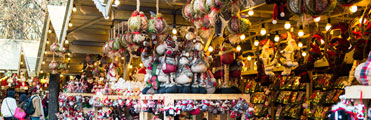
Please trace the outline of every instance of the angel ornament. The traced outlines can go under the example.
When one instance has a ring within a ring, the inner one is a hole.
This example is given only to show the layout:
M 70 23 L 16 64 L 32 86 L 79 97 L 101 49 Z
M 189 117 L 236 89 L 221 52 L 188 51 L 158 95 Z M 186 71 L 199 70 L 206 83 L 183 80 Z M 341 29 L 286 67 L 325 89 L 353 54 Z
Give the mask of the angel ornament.
M 284 65 L 285 68 L 283 72 L 282 71 L 282 75 L 290 75 L 292 68 L 293 67 L 298 66 L 298 62 L 296 62 L 293 60 L 294 58 L 295 51 L 300 49 L 297 44 L 295 40 L 292 35 L 292 33 L 288 32 L 287 35 L 287 40 L 288 42 L 286 47 L 282 50 L 283 56 L 284 57 L 286 61 L 286 65 Z
M 268 39 L 262 41 L 261 40 L 260 45 L 262 45 L 262 51 L 259 57 L 261 59 L 262 59 L 264 67 L 265 73 L 265 74 L 270 76 L 274 76 L 274 74 L 273 69 L 277 61 L 276 60 L 274 57 L 274 43 Z
M 207 72 L 209 64 L 208 63 L 205 58 L 203 51 L 204 46 L 199 36 L 197 36 L 194 45 L 194 54 L 192 58 L 191 67 L 192 72 L 194 73 L 193 76 L 192 93 L 206 93 L 206 85 L 204 82 L 205 77 L 201 74 Z
M 107 73 L 107 80 L 111 82 L 111 84 L 117 83 L 115 82 L 118 80 L 118 76 L 120 75 L 117 74 L 116 65 L 113 61 L 109 66 L 109 71 Z

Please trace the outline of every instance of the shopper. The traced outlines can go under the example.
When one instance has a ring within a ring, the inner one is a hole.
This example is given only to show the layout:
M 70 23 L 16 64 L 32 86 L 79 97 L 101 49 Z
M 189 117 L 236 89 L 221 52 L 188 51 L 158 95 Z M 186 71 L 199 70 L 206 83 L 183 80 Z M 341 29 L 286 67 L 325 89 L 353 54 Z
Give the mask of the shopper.
M 47 91 L 45 92 L 46 94 L 43 100 L 42 101 L 43 108 L 44 110 L 45 120 L 47 120 L 48 116 L 48 110 L 49 96 L 49 92 Z
M 36 89 L 38 88 L 34 88 L 32 91 L 32 95 L 30 99 L 33 99 L 31 100 L 33 105 L 33 106 L 35 110 L 35 112 L 31 115 L 30 116 L 31 120 L 44 120 L 44 119 L 43 115 L 44 117 L 43 107 L 41 102 L 42 102 L 40 97 L 39 95 L 39 91 Z
M 28 100 L 27 95 L 25 94 L 21 94 L 21 95 L 18 102 L 18 107 L 23 109 L 26 104 L 26 103 Z
M 17 107 L 17 105 L 16 101 L 14 97 L 15 97 L 15 91 L 13 89 L 9 89 L 7 95 L 7 97 L 2 101 L 1 110 L 1 114 L 3 115 L 4 119 L 5 120 L 12 120 L 14 116 L 15 111 Z

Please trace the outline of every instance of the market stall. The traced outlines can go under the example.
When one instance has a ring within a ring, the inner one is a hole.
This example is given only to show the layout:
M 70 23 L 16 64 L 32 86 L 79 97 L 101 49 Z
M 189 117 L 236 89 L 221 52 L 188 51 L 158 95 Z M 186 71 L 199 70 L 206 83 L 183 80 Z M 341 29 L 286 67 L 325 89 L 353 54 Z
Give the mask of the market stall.
M 173 1 L 153 0 L 149 1 L 137 0 L 112 0 L 102 1 L 98 0 L 88 1 L 76 0 L 68 2 L 64 22 L 60 39 L 48 44 L 46 49 L 49 71 L 52 75 L 60 73 L 62 90 L 58 98 L 59 112 L 55 115 L 59 119 L 67 118 L 76 119 L 160 119 L 294 119 L 337 119 L 342 116 L 351 119 L 365 119 L 368 103 L 369 94 L 367 86 L 352 86 L 356 85 L 368 85 L 368 73 L 371 31 L 370 17 L 371 13 L 371 0 L 322 0 L 318 1 L 308 0 L 191 0 Z M 354 103 L 353 99 L 362 99 Z

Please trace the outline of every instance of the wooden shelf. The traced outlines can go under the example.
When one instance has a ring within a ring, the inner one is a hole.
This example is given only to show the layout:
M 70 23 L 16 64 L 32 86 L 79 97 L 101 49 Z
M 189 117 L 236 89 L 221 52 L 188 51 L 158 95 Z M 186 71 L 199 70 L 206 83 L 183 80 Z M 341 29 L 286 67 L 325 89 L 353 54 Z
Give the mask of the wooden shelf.
M 128 98 L 133 99 L 138 99 L 141 97 L 139 96 L 133 96 L 117 95 L 103 95 L 102 98 L 104 98 L 108 97 L 110 99 L 116 99 L 121 98 L 126 99 Z M 92 93 L 63 93 L 64 95 L 71 96 L 81 96 L 79 95 L 84 96 L 89 96 L 91 97 L 96 95 Z
M 369 93 L 371 90 L 371 86 L 355 85 L 353 86 L 349 86 L 345 87 L 345 97 L 348 99 L 360 99 L 361 94 L 361 90 L 363 92 L 363 96 L 362 99 L 371 99 L 371 94 Z
M 250 94 L 157 94 L 153 95 L 141 95 L 140 98 L 143 99 L 151 99 L 149 98 L 156 99 L 164 99 L 162 98 L 175 100 L 188 99 L 201 100 L 205 99 L 210 100 L 224 100 L 229 99 L 227 100 L 235 99 L 244 98 L 242 99 L 249 100 L 250 98 Z
M 248 101 L 250 100 L 250 94 L 156 94 L 152 95 L 145 95 L 133 96 L 115 95 L 104 95 L 101 97 L 105 98 L 107 97 L 111 99 L 116 99 L 120 98 L 127 99 L 125 98 L 138 99 L 142 99 L 140 100 L 149 99 L 159 99 L 178 100 L 186 99 L 201 100 L 205 99 L 210 100 L 229 100 L 242 98 Z M 95 94 L 91 93 L 63 93 L 64 95 L 71 96 L 80 96 L 78 95 L 85 96 L 95 96 Z

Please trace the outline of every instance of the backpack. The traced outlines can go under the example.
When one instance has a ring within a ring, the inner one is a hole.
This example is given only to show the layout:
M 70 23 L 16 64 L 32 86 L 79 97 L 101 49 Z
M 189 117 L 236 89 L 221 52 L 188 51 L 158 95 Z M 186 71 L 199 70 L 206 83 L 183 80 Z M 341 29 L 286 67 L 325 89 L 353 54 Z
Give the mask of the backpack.
M 32 101 L 35 96 L 32 96 L 34 97 L 30 97 L 32 98 L 27 101 L 29 102 L 26 102 L 26 103 L 24 107 L 25 108 L 23 108 L 27 115 L 32 115 L 35 111 L 35 109 L 33 105 Z

